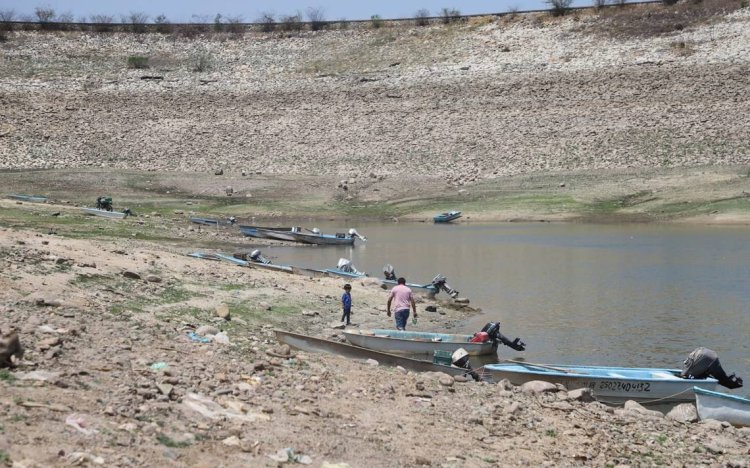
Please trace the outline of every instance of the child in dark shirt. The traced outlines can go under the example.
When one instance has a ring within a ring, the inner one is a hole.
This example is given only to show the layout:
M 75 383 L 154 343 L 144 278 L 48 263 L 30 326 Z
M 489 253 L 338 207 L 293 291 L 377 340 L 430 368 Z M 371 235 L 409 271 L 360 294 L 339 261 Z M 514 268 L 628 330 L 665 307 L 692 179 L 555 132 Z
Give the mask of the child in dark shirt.
M 341 320 L 343 322 L 345 321 L 346 325 L 351 325 L 350 317 L 351 313 L 352 300 L 350 290 L 351 292 L 351 284 L 344 284 L 344 292 L 341 298 L 343 312 Z

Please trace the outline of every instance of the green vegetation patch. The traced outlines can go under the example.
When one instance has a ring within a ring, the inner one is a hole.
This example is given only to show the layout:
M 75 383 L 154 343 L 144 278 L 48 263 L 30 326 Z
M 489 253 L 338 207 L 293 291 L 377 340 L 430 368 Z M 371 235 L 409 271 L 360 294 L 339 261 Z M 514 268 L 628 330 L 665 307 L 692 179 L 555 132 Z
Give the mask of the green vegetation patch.
M 7 369 L 0 369 L 0 381 L 4 381 L 9 383 L 13 383 L 16 379 L 14 375 Z
M 127 57 L 127 67 L 131 69 L 145 69 L 149 68 L 149 57 L 143 56 L 139 56 L 136 55 Z
M 167 447 L 174 448 L 184 448 L 190 446 L 190 442 L 184 441 L 176 441 L 168 436 L 164 434 L 159 434 L 157 437 L 157 441 L 163 445 Z

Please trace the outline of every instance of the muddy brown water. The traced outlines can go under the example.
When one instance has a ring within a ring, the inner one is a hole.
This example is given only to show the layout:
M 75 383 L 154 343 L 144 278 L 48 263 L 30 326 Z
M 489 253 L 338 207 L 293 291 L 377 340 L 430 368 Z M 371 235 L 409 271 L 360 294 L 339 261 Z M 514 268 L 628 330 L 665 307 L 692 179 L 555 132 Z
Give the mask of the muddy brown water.
M 317 225 L 325 232 L 343 232 L 354 226 L 369 239 L 352 247 L 265 247 L 262 252 L 275 262 L 315 268 L 334 267 L 340 257 L 350 258 L 358 269 L 381 278 L 383 265 L 389 263 L 411 283 L 428 283 L 438 272 L 447 276 L 448 282 L 484 313 L 469 320 L 458 331 L 473 332 L 489 321 L 499 321 L 507 337 L 520 336 L 528 345 L 523 354 L 501 346 L 500 358 L 520 358 L 541 363 L 678 368 L 689 352 L 700 345 L 717 350 L 725 370 L 739 374 L 749 385 L 735 393 L 750 396 L 750 227 L 634 224 L 614 225 L 533 223 L 434 225 L 430 223 L 395 223 L 391 224 Z

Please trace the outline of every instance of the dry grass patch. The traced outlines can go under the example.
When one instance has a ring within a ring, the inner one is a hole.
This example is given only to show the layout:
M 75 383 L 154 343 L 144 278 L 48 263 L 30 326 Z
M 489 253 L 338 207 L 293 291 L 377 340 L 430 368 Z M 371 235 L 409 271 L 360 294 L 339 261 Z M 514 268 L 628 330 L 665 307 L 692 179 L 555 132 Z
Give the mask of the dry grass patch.
M 688 1 L 673 5 L 654 4 L 642 5 L 631 5 L 618 8 L 607 8 L 600 11 L 601 21 L 589 23 L 588 29 L 592 32 L 617 38 L 640 37 L 654 37 L 701 25 L 737 10 L 742 6 L 738 0 L 704 0 L 702 1 Z

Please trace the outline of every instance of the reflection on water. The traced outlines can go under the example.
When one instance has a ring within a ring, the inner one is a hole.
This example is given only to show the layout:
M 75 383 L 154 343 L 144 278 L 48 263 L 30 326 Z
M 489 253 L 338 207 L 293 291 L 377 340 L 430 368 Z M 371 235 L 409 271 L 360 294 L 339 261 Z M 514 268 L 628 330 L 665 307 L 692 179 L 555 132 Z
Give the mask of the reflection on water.
M 507 224 L 471 224 L 445 225 L 403 224 L 359 224 L 355 227 L 370 240 L 355 247 L 295 248 L 264 248 L 264 253 L 275 257 L 275 262 L 314 267 L 334 267 L 339 257 L 351 258 L 357 268 L 380 277 L 384 263 L 391 263 L 410 282 L 425 283 L 438 273 L 485 312 L 466 323 L 464 332 L 478 331 L 487 321 L 500 321 L 503 333 L 510 337 L 520 336 L 527 344 L 527 351 L 521 354 L 501 345 L 501 358 L 522 357 L 535 362 L 601 365 L 678 367 L 690 351 L 701 345 L 717 350 L 726 369 L 750 380 L 750 248 L 750 228 L 655 225 Z M 341 231 L 349 226 L 319 225 L 325 231 Z

